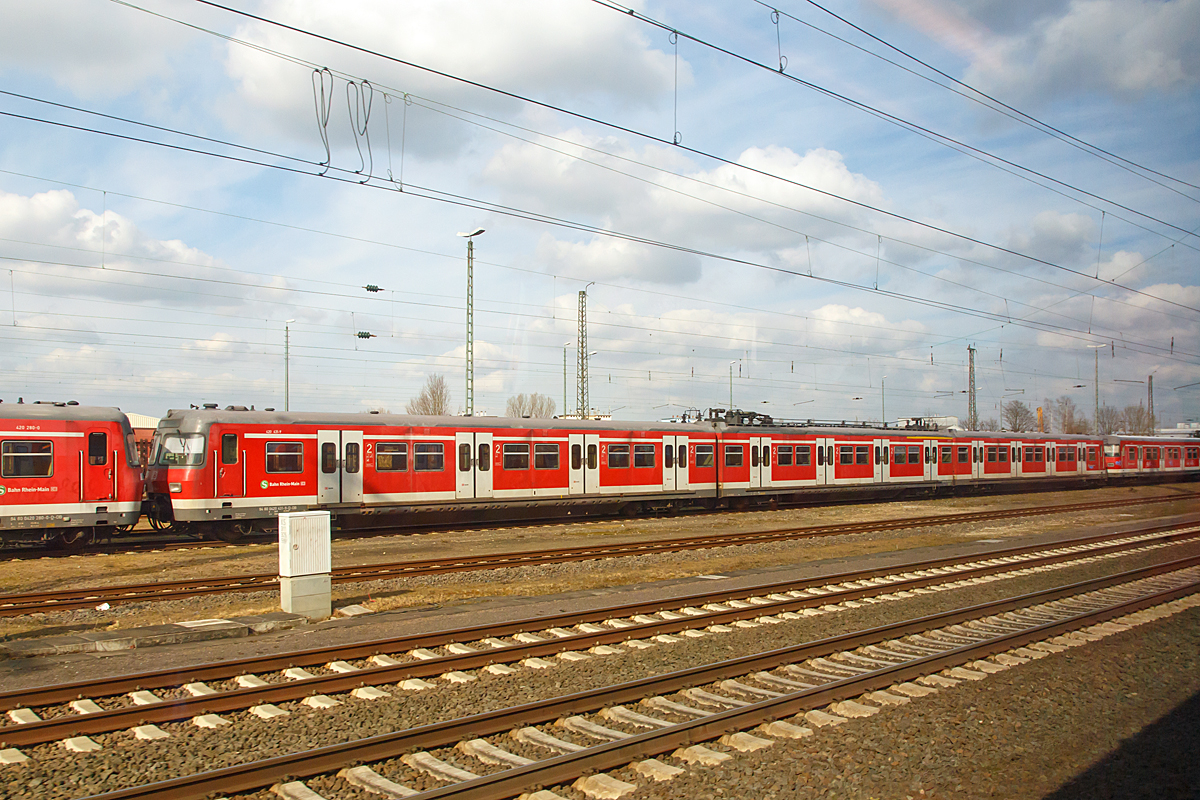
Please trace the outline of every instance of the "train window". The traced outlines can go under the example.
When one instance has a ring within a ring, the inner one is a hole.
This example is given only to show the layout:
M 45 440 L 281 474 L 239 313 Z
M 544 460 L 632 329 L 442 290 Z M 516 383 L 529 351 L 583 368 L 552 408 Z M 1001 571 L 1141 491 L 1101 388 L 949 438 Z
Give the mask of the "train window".
M 962 446 L 958 446 L 957 451 L 957 463 L 969 463 L 969 452 L 971 448 Z
M 482 472 L 489 471 L 491 462 L 491 451 L 490 444 L 486 443 L 480 443 L 477 448 L 478 454 L 476 465 L 477 469 Z
M 687 456 L 688 452 L 687 445 L 682 445 L 678 445 L 678 455 L 677 459 L 678 467 L 682 469 L 686 469 L 688 465 L 687 460 Z
M 664 455 L 664 468 L 670 469 L 674 469 L 674 450 L 673 446 L 666 444 L 663 449 Z
M 987 463 L 995 463 L 997 460 L 997 446 L 988 446 L 986 449 L 986 457 Z
M 266 472 L 271 473 L 298 473 L 303 472 L 303 442 L 266 442 Z
M 852 465 L 854 462 L 854 446 L 838 446 L 838 462 L 842 465 Z
M 870 446 L 862 445 L 855 447 L 855 463 L 858 465 L 868 465 L 870 462 Z
M 889 464 L 889 448 L 885 446 L 883 449 L 883 461 L 885 465 Z M 880 448 L 876 448 L 877 454 L 879 449 Z
M 582 468 L 582 446 L 578 444 L 573 444 L 571 447 L 571 470 L 578 470 Z
M 329 474 L 337 471 L 337 444 L 328 442 L 321 445 L 321 469 L 322 473 Z
M 1138 459 L 1138 452 L 1136 447 L 1132 447 L 1127 449 L 1127 458 L 1131 461 L 1136 462 Z
M 630 449 L 629 445 L 621 444 L 615 444 L 608 447 L 608 466 L 610 469 L 623 468 L 628 468 L 630 464 Z
M 875 446 L 873 456 L 874 454 L 874 464 L 881 464 L 881 454 L 879 446 Z
M 204 436 L 200 434 L 188 434 L 173 433 L 162 436 L 157 464 L 161 466 L 198 466 L 204 464 Z
M 924 459 L 926 464 L 930 463 L 932 458 L 931 453 L 932 448 L 927 445 L 924 449 Z
M 725 467 L 741 467 L 743 464 L 743 445 L 727 445 L 725 448 Z
M 1035 460 L 1038 462 L 1043 462 L 1045 459 L 1045 448 L 1041 447 L 1035 447 Z
M 6 478 L 21 477 L 51 477 L 53 473 L 53 445 L 51 441 L 15 440 L 17 441 L 4 441 L 0 446 L 0 475 Z
M 709 468 L 713 467 L 715 462 L 714 453 L 714 445 L 696 445 L 695 458 L 695 465 L 699 468 Z
M 654 467 L 656 462 L 655 455 L 655 445 L 651 444 L 636 444 L 634 447 L 634 458 L 633 462 L 635 467 Z
M 102 431 L 88 433 L 88 464 L 94 466 L 101 466 L 107 464 L 107 433 Z
M 1095 462 L 1097 459 L 1098 452 L 1096 447 L 1087 447 L 1087 462 Z
M 921 446 L 908 446 L 908 463 L 913 464 L 917 464 L 921 463 Z
M 824 449 L 823 447 L 817 447 L 818 461 L 818 465 L 822 466 L 825 464 Z
M 1068 462 L 1075 462 L 1077 459 L 1077 453 L 1076 448 L 1067 448 Z
M 543 444 L 535 444 L 534 449 L 534 463 L 535 469 L 546 469 L 555 470 L 559 469 L 560 463 L 560 451 L 558 443 L 545 443 Z
M 759 448 L 753 444 L 750 448 L 751 464 L 752 467 L 759 467 Z
M 376 447 L 376 470 L 383 472 L 397 471 L 402 472 L 407 470 L 408 444 L 399 442 L 379 442 Z
M 907 459 L 906 454 L 907 448 L 904 446 L 895 446 L 892 460 L 894 464 L 907 464 Z
M 353 442 L 345 444 L 345 450 L 344 471 L 349 474 L 354 474 L 360 472 L 360 444 Z
M 940 448 L 940 459 L 941 463 L 951 463 L 952 451 L 952 447 L 945 446 Z
M 508 470 L 525 470 L 529 469 L 530 463 L 529 457 L 530 453 L 529 444 L 525 443 L 511 443 L 503 445 L 503 469 Z
M 1008 458 L 1008 446 L 1001 446 L 996 449 L 999 463 L 1007 463 L 1009 459 Z
M 811 460 L 810 447 L 806 445 L 797 445 L 795 448 L 795 464 L 798 466 L 806 466 L 811 464 Z
M 414 446 L 414 471 L 444 471 L 444 443 L 416 442 Z
M 237 435 L 232 433 L 224 433 L 221 439 L 221 453 L 222 463 L 228 465 L 237 463 L 238 457 Z
M 594 470 L 598 468 L 598 446 L 594 444 L 589 444 L 587 447 L 587 468 L 590 470 Z
M 467 472 L 471 470 L 472 466 L 472 444 L 464 442 L 458 445 L 458 470 L 461 472 Z
M 791 466 L 793 463 L 793 446 L 789 445 L 779 445 L 777 449 L 777 456 L 776 463 L 780 466 Z
M 762 465 L 765 467 L 771 467 L 771 448 L 768 444 L 762 447 Z

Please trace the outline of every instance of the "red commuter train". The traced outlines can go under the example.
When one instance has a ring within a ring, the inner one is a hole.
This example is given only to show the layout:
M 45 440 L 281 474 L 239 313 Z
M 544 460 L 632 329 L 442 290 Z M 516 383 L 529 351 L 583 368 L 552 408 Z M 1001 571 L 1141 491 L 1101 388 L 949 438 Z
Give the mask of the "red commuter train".
M 189 526 L 214 537 L 235 538 L 253 529 L 271 528 L 279 512 L 328 508 L 343 525 L 369 514 L 467 513 L 517 516 L 556 510 L 564 514 L 617 509 L 632 514 L 645 510 L 770 504 L 828 492 L 891 493 L 959 486 L 984 487 L 1002 484 L 1093 484 L 1112 477 L 1171 473 L 1200 475 L 1200 442 L 1158 437 L 1107 437 L 1017 433 L 986 433 L 932 427 L 897 428 L 776 424 L 768 417 L 740 412 L 713 413 L 708 420 L 680 424 L 473 417 L 427 417 L 365 413 L 287 413 L 208 407 L 194 410 L 172 410 L 159 423 L 146 473 L 149 512 L 154 523 Z
M 87 407 L 72 403 L 35 403 L 31 404 L 0 404 L 0 535 L 3 541 L 57 542 L 68 547 L 87 543 L 98 535 L 107 536 L 136 523 L 142 511 L 143 480 L 132 428 L 124 413 L 115 408 Z

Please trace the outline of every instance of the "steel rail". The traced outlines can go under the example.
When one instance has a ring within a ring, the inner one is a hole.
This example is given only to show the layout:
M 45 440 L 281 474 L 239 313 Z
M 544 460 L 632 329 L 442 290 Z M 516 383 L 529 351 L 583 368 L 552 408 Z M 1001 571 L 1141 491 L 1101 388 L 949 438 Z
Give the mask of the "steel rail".
M 1200 495 L 1187 495 L 1020 508 L 805 527 L 795 527 L 737 533 L 711 534 L 645 542 L 620 543 L 540 550 L 507 552 L 465 557 L 418 560 L 333 568 L 330 581 L 337 584 L 534 565 L 541 565 L 617 557 L 645 555 L 761 543 L 796 538 L 808 538 L 987 521 L 1175 501 Z M 161 601 L 209 594 L 273 590 L 278 584 L 278 575 L 271 573 L 251 574 L 45 592 L 0 595 L 0 617 L 88 608 L 104 602 L 111 604 L 145 601 Z
M 42 706 L 73 700 L 80 696 L 111 696 L 135 690 L 161 688 L 187 682 L 227 679 L 245 672 L 270 671 L 323 664 L 333 660 L 370 657 L 377 654 L 513 634 L 581 623 L 646 614 L 681 607 L 854 581 L 1045 551 L 1060 551 L 1112 539 L 1167 533 L 1159 541 L 1173 541 L 1195 537 L 1188 529 L 1194 523 L 1182 522 L 1088 536 L 1049 544 L 994 549 L 975 554 L 895 564 L 732 589 L 717 590 L 582 611 L 405 636 L 228 661 L 213 665 L 162 670 L 124 677 L 96 679 L 37 689 L 0 692 L 0 711 L 23 706 Z M 916 580 L 903 584 L 915 588 L 936 583 L 948 577 L 955 579 L 1071 559 L 1083 555 L 1075 551 L 1014 565 L 999 565 Z M 879 593 L 868 590 L 848 590 L 823 596 L 824 602 L 854 599 Z M 1139 546 L 1130 544 L 1088 551 L 1097 554 Z M 902 582 L 887 583 L 882 593 Z
M 88 800 L 199 800 L 210 796 L 256 790 L 282 780 L 294 780 L 331 772 L 350 764 L 386 760 L 416 750 L 448 746 L 464 738 L 493 735 L 520 725 L 536 725 L 569 714 L 577 714 L 767 669 L 965 621 L 1196 566 L 1200 556 L 1017 597 L 656 676 L 386 734 L 92 796 Z M 533 785 L 551 785 L 569 780 L 584 772 L 610 768 L 689 744 L 886 686 L 1185 596 L 1200 588 L 1200 580 L 962 647 L 679 724 L 662 731 L 636 735 L 629 738 L 414 795 L 421 800 L 449 797 L 489 800 L 512 797 Z
M 960 580 L 1009 569 L 1020 569 L 1086 555 L 1099 555 L 1114 548 L 1060 555 L 1014 564 L 978 568 L 949 575 L 925 577 L 827 595 L 789 600 L 675 620 L 640 624 L 601 633 L 586 633 L 534 643 L 513 645 L 505 648 L 403 663 L 395 666 L 365 668 L 351 673 L 331 674 L 292 682 L 238 690 L 145 706 L 134 706 L 82 715 L 61 716 L 38 722 L 0 728 L 0 739 L 8 746 L 30 746 L 74 736 L 104 733 L 143 724 L 176 721 L 204 714 L 242 710 L 255 705 L 298 700 L 313 694 L 348 692 L 365 685 L 393 683 L 410 678 L 423 678 L 533 657 L 552 656 L 560 652 L 678 632 L 701 624 L 708 626 L 846 600 L 913 589 L 947 580 Z M 80 696 L 77 686 L 55 688 L 59 703 Z M 149 688 L 140 675 L 125 679 L 125 690 Z M 11 697 L 13 707 L 31 705 L 27 697 Z M 344 650 L 326 656 L 348 658 Z M 182 682 L 176 677 L 173 684 Z

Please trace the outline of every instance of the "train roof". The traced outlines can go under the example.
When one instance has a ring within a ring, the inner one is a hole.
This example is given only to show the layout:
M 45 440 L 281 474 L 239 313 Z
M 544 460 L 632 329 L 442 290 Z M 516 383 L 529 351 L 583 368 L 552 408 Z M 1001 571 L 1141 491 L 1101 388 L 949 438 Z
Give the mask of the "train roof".
M 527 429 L 550 428 L 580 431 L 651 431 L 672 432 L 720 430 L 726 432 L 765 435 L 805 434 L 828 436 L 912 437 L 916 438 L 1042 441 L 1096 441 L 1099 437 L 1092 435 L 1015 432 L 966 431 L 958 428 L 890 427 L 819 422 L 774 423 L 747 425 L 728 425 L 724 421 L 700 420 L 685 422 L 604 421 L 551 418 L 515 418 L 484 416 L 434 416 L 361 412 L 285 412 L 231 408 L 172 409 L 159 422 L 159 429 L 177 429 L 187 432 L 204 432 L 214 423 L 240 423 L 262 425 L 290 425 L 387 426 L 433 428 L 451 428 L 466 425 L 481 428 L 506 429 Z
M 63 402 L 42 402 L 29 403 L 0 403 L 0 419 L 22 420 L 20 419 L 37 420 L 97 421 L 119 422 L 128 428 L 129 424 L 127 417 L 119 408 L 88 406 Z

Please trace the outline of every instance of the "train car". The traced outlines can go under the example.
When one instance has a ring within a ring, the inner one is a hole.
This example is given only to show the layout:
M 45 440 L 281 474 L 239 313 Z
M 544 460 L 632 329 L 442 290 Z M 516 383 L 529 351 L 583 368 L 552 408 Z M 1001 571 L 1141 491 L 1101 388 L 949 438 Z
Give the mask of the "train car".
M 150 514 L 157 525 L 193 526 L 203 533 L 233 539 L 257 527 L 270 527 L 278 513 L 323 507 L 342 517 L 359 514 L 407 513 L 433 509 L 443 512 L 600 505 L 638 510 L 642 504 L 681 505 L 717 494 L 717 480 L 711 465 L 716 436 L 711 426 L 662 423 L 604 423 L 583 421 L 409 416 L 368 413 L 281 413 L 230 407 L 169 411 L 155 433 L 147 475 Z
M 1107 474 L 1112 477 L 1133 477 L 1172 473 L 1182 473 L 1195 474 L 1200 471 L 1200 441 L 1193 437 L 1186 438 L 1153 436 L 1117 435 L 1106 437 L 1103 446 L 1104 461 Z
M 4 542 L 41 542 L 76 548 L 136 524 L 142 510 L 143 482 L 132 428 L 125 414 L 115 408 L 81 406 L 75 403 L 0 404 L 0 535 Z

